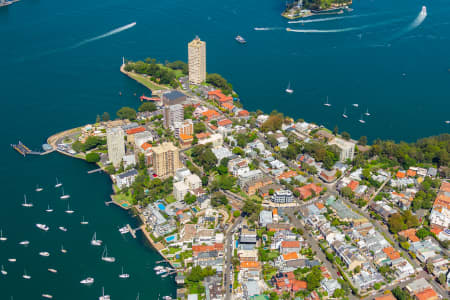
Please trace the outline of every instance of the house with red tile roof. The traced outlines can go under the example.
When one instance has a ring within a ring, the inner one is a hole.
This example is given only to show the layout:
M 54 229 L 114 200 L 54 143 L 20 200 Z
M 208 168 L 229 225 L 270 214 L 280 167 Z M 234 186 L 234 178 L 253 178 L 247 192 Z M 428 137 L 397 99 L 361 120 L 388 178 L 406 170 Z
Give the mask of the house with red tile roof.
M 184 134 L 179 134 L 179 136 L 180 142 L 182 146 L 188 146 L 192 144 L 193 140 L 193 136 Z
M 224 103 L 228 103 L 232 104 L 233 102 L 233 97 L 224 95 L 220 89 L 208 92 L 208 99 L 210 99 L 216 101 L 219 105 Z
M 219 120 L 217 123 L 219 127 L 223 127 L 230 128 L 232 127 L 232 121 L 228 119 L 221 119 L 223 120 Z
M 377 297 L 373 300 L 396 300 L 396 299 L 393 295 L 389 293 L 389 294 L 384 295 L 379 297 Z
M 301 250 L 301 246 L 300 241 L 282 241 L 280 247 L 280 253 L 282 254 L 286 254 L 294 252 L 297 253 Z
M 145 150 L 143 151 L 146 152 L 147 150 L 151 150 L 152 146 L 152 145 L 146 142 L 141 145 L 141 149 Z
M 201 115 L 206 117 L 208 121 L 215 119 L 216 119 L 221 116 L 220 115 L 217 111 L 209 109 L 209 110 L 206 111 L 202 113 L 203 114 Z
M 357 181 L 352 180 L 347 186 L 348 187 L 354 192 L 359 185 L 359 182 Z
M 406 174 L 404 171 L 399 171 L 396 173 L 396 177 L 399 178 L 405 178 Z
M 434 290 L 434 289 L 430 287 L 430 288 L 424 290 L 419 292 L 416 292 L 414 295 L 417 300 L 438 300 L 439 298 L 438 294 Z
M 232 112 L 235 108 L 236 107 L 232 104 L 228 102 L 224 102 L 226 103 L 222 103 L 221 106 L 223 108 L 229 111 L 230 112 Z
M 248 118 L 249 116 L 249 112 L 246 110 L 240 110 L 237 115 L 238 115 L 238 117 Z
M 297 280 L 293 272 L 286 272 L 288 273 L 284 273 L 278 274 L 272 277 L 271 280 L 272 285 L 275 286 L 276 290 L 277 293 L 280 294 L 285 291 L 292 292 L 298 292 L 298 291 L 307 289 L 307 283 L 304 281 Z
M 207 132 L 204 132 L 196 134 L 196 138 L 199 140 L 201 140 L 206 139 L 210 137 L 211 133 Z
M 319 186 L 313 183 L 310 183 L 310 184 L 300 187 L 298 187 L 294 190 L 297 190 L 300 194 L 300 198 L 304 200 L 309 198 L 319 196 L 322 190 L 323 189 Z
M 285 172 L 284 172 L 279 175 L 278 175 L 277 179 L 280 180 L 286 180 L 286 179 L 294 177 L 298 175 L 296 171 L 290 170 Z
M 126 134 L 128 135 L 132 135 L 138 133 L 146 131 L 146 128 L 142 126 L 138 126 L 140 127 L 131 128 L 133 129 L 126 130 Z
M 406 171 L 406 176 L 410 177 L 414 177 L 418 174 L 417 173 L 415 170 L 409 169 Z
M 421 240 L 416 236 L 416 229 L 412 228 L 398 232 L 398 236 L 399 235 L 405 238 L 411 242 L 417 242 Z
M 400 253 L 397 251 L 392 247 L 387 247 L 381 250 L 387 255 L 390 260 L 394 260 L 400 258 Z

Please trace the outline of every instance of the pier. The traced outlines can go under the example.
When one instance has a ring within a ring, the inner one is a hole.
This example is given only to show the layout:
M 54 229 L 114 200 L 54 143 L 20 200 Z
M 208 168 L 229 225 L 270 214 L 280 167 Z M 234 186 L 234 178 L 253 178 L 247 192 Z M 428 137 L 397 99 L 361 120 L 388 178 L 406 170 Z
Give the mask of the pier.
M 31 150 L 25 145 L 20 141 L 19 140 L 18 144 L 11 144 L 11 147 L 25 157 L 27 155 L 46 155 L 56 150 L 50 146 L 49 148 L 45 143 L 42 147 L 46 146 L 45 149 L 47 151 L 42 152 L 34 151 Z
M 102 168 L 98 168 L 96 169 L 95 169 L 87 171 L 87 174 L 93 174 L 91 173 L 101 172 L 102 170 Z
M 143 229 L 142 228 L 143 225 L 135 229 L 133 229 L 128 223 L 126 226 L 128 229 L 133 238 L 136 238 L 136 232 Z

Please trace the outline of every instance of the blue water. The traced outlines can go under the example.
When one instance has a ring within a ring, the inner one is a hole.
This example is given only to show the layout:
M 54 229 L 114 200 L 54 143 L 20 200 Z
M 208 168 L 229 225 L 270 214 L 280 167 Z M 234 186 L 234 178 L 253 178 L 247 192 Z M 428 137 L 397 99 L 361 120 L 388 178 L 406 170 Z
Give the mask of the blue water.
M 1 299 L 36 299 L 43 293 L 53 294 L 56 299 L 94 299 L 100 295 L 102 285 L 114 299 L 135 299 L 137 292 L 141 292 L 141 299 L 155 299 L 160 295 L 174 294 L 175 286 L 170 278 L 162 279 L 154 274 L 152 268 L 159 257 L 139 235 L 137 240 L 118 234 L 117 227 L 127 223 L 137 227 L 137 221 L 118 207 L 106 207 L 103 203 L 112 191 L 109 178 L 103 174 L 85 174 L 92 167 L 81 161 L 54 154 L 44 157 L 20 157 L 8 145 L 20 139 L 35 150 L 53 133 L 94 121 L 97 114 L 107 111 L 112 114 L 123 105 L 138 107 L 138 96 L 148 91 L 118 71 L 123 56 L 135 60 L 150 56 L 162 60 L 187 59 L 187 42 L 197 35 L 207 42 L 207 71 L 222 74 L 231 81 L 247 109 L 277 110 L 294 117 L 350 132 L 354 138 L 365 134 L 371 139 L 380 138 L 411 141 L 421 137 L 450 131 L 443 121 L 449 119 L 449 106 L 450 30 L 448 1 L 386 0 L 362 1 L 354 4 L 355 11 L 342 15 L 359 17 L 301 24 L 289 24 L 279 16 L 285 1 L 232 0 L 207 2 L 199 0 L 185 1 L 105 0 L 89 1 L 23 0 L 0 10 L 0 97 L 3 115 L 1 130 L 0 180 L 3 192 L 0 213 L 0 225 L 9 239 L 0 245 L 0 263 L 5 265 L 9 273 L 7 278 L 0 278 Z M 119 261 L 111 266 L 100 261 L 101 250 L 88 245 L 94 231 L 106 242 L 111 253 Z M 58 198 L 59 192 L 53 189 L 56 175 L 64 182 L 66 192 L 71 194 L 70 205 L 77 212 L 70 216 L 65 214 L 66 202 Z M 428 8 L 428 16 L 419 27 L 408 30 L 424 3 Z M 285 27 L 304 30 L 333 30 L 352 27 L 351 31 L 323 33 L 298 33 L 284 31 Z M 90 40 L 135 21 L 137 26 L 102 39 Z M 96 277 L 96 283 L 90 288 L 81 287 L 79 281 L 89 275 Z M 19 206 L 25 192 L 36 207 L 27 210 Z M 46 223 L 52 227 L 48 233 L 39 232 L 34 225 L 37 221 Z M 121 264 L 132 277 L 127 281 L 118 281 Z M 371 114 L 364 125 L 357 121 L 368 107 Z M 233 40 L 238 33 L 248 40 L 248 45 L 240 45 Z M 49 217 L 43 212 L 50 200 L 56 211 Z M 69 251 L 67 259 L 58 253 L 61 242 Z M 33 243 L 27 248 L 18 247 L 17 243 L 26 238 Z M 26 282 L 20 278 L 25 267 L 33 279 Z M 289 81 L 295 91 L 291 96 L 283 92 Z M 91 222 L 86 228 L 79 224 L 82 214 Z M 52 254 L 48 259 L 37 256 L 38 251 L 48 251 Z M 280 30 L 254 31 L 252 27 L 272 27 Z M 37 183 L 46 189 L 40 195 L 33 191 Z M 13 256 L 19 259 L 15 265 L 7 264 L 6 259 Z M 55 229 L 62 225 L 70 228 L 66 234 Z M 330 98 L 331 108 L 323 107 L 326 96 Z M 59 269 L 57 276 L 46 271 L 51 267 Z M 339 117 L 346 107 L 349 120 Z M 352 108 L 351 103 L 359 103 L 359 109 Z

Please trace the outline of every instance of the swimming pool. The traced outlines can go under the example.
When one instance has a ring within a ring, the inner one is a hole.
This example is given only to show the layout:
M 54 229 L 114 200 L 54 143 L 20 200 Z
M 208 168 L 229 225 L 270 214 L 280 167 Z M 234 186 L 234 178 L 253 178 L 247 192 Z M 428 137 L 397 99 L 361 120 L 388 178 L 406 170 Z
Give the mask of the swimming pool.
M 165 206 L 162 204 L 160 203 L 157 205 L 160 210 L 163 211 L 165 210 Z
M 166 242 L 170 242 L 175 240 L 176 236 L 177 235 L 173 235 L 169 236 L 165 238 Z
M 195 213 L 199 212 L 198 211 L 194 206 L 192 209 L 194 212 Z
M 125 207 L 129 207 L 129 204 L 127 203 L 122 203 L 121 206 L 127 208 Z

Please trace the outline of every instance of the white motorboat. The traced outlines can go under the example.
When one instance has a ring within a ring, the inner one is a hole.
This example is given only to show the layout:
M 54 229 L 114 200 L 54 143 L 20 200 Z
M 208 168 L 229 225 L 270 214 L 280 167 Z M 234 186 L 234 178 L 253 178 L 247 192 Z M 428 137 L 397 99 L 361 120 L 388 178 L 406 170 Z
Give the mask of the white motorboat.
M 1 271 L 0 269 L 1 274 L 6 276 L 7 275 L 7 271 L 5 270 L 3 265 L 1 265 Z
M 27 199 L 25 193 L 24 196 L 24 203 L 22 203 L 22 206 L 25 207 L 33 207 L 33 204 L 31 203 L 27 203 Z
M 370 116 L 371 115 L 368 110 L 368 108 L 364 114 L 367 116 Z
M 287 92 L 285 93 L 291 94 L 295 91 L 291 88 L 290 83 L 289 81 L 288 86 L 285 91 Z
M 101 240 L 97 240 L 96 236 L 96 232 L 94 232 L 94 234 L 91 240 L 91 245 L 96 246 L 100 246 L 102 245 L 102 241 Z
M 172 297 L 170 296 L 163 296 L 162 298 L 165 300 L 172 300 Z
M 115 257 L 112 257 L 108 256 L 108 252 L 106 244 L 104 250 L 105 251 L 103 251 L 101 259 L 106 262 L 110 262 L 111 263 L 115 262 Z
M 158 275 L 161 275 L 168 272 L 167 271 L 164 267 L 163 269 L 159 270 L 156 271 L 157 276 Z
M 49 227 L 48 226 L 44 224 L 38 224 L 40 223 L 36 224 L 36 227 L 44 231 L 48 231 L 49 229 Z
M 102 286 L 102 296 L 99 297 L 99 300 L 108 300 L 112 299 L 110 297 L 110 295 L 105 295 L 104 293 L 104 289 Z
M 367 122 L 363 119 L 363 115 L 361 115 L 361 119 L 358 121 L 363 124 Z
M 70 195 L 64 193 L 64 188 L 62 188 L 62 196 L 61 194 L 60 199 L 66 199 L 70 198 Z
M 359 104 L 355 103 L 351 105 L 355 107 L 358 108 L 359 106 Z
M 59 226 L 61 227 L 57 227 L 62 231 L 67 232 L 67 228 L 66 228 L 62 226 Z
M 24 270 L 24 274 L 22 276 L 23 278 L 28 280 L 31 279 L 31 276 L 27 274 L 26 270 Z
M 164 269 L 164 267 L 162 266 L 157 266 L 152 269 L 155 271 L 156 271 Z
M 55 188 L 61 187 L 62 185 L 63 184 L 59 182 L 57 177 L 56 180 Z
M 1 228 L 0 230 L 0 241 L 6 241 L 7 239 L 7 237 L 3 236 L 3 233 Z
M 169 273 L 164 273 L 166 274 L 162 274 L 161 277 L 164 278 L 168 277 L 169 275 Z
M 129 228 L 125 226 L 121 228 L 119 228 L 119 232 L 122 234 L 130 233 L 129 232 Z
M 41 252 L 39 252 L 39 255 L 45 257 L 49 257 L 50 255 L 50 253 L 45 251 Z
M 446 120 L 445 122 L 446 124 L 450 124 L 450 120 Z
M 52 273 L 56 273 L 59 272 L 55 269 L 49 268 L 48 271 Z
M 342 115 L 343 118 L 348 118 L 348 115 L 346 114 L 346 110 L 344 107 L 344 111 Z
M 427 10 L 426 6 L 423 6 L 420 14 L 422 15 L 420 16 L 427 16 Z
M 44 298 L 51 299 L 54 297 L 52 295 L 48 294 L 42 294 L 43 299 Z
M 60 252 L 61 251 L 63 253 L 67 253 L 67 252 L 66 248 L 65 250 L 62 244 Z
M 50 206 L 49 204 L 48 207 L 45 211 L 49 213 L 54 211 Z
M 10 258 L 9 257 L 8 262 L 15 262 L 18 261 L 14 258 Z
M 85 285 L 89 285 L 94 283 L 94 278 L 90 277 L 87 278 L 82 280 L 81 279 L 80 283 Z
M 67 209 L 65 212 L 68 214 L 73 214 L 74 212 L 74 210 L 70 209 L 70 206 L 68 202 Z
M 35 190 L 36 192 L 40 192 L 44 189 L 38 185 L 37 185 Z
M 123 268 L 122 266 L 122 271 L 120 275 L 119 274 L 119 278 L 126 279 L 127 279 L 131 276 L 129 274 L 125 273 L 124 274 Z
M 18 243 L 21 245 L 26 246 L 30 244 L 31 243 L 27 240 L 25 240 Z
M 84 215 L 82 218 L 82 222 L 81 220 L 80 224 L 85 225 L 86 225 L 90 222 L 86 221 L 85 220 Z
M 323 104 L 324 106 L 331 107 L 331 104 L 329 102 L 329 98 L 327 95 L 326 103 Z

